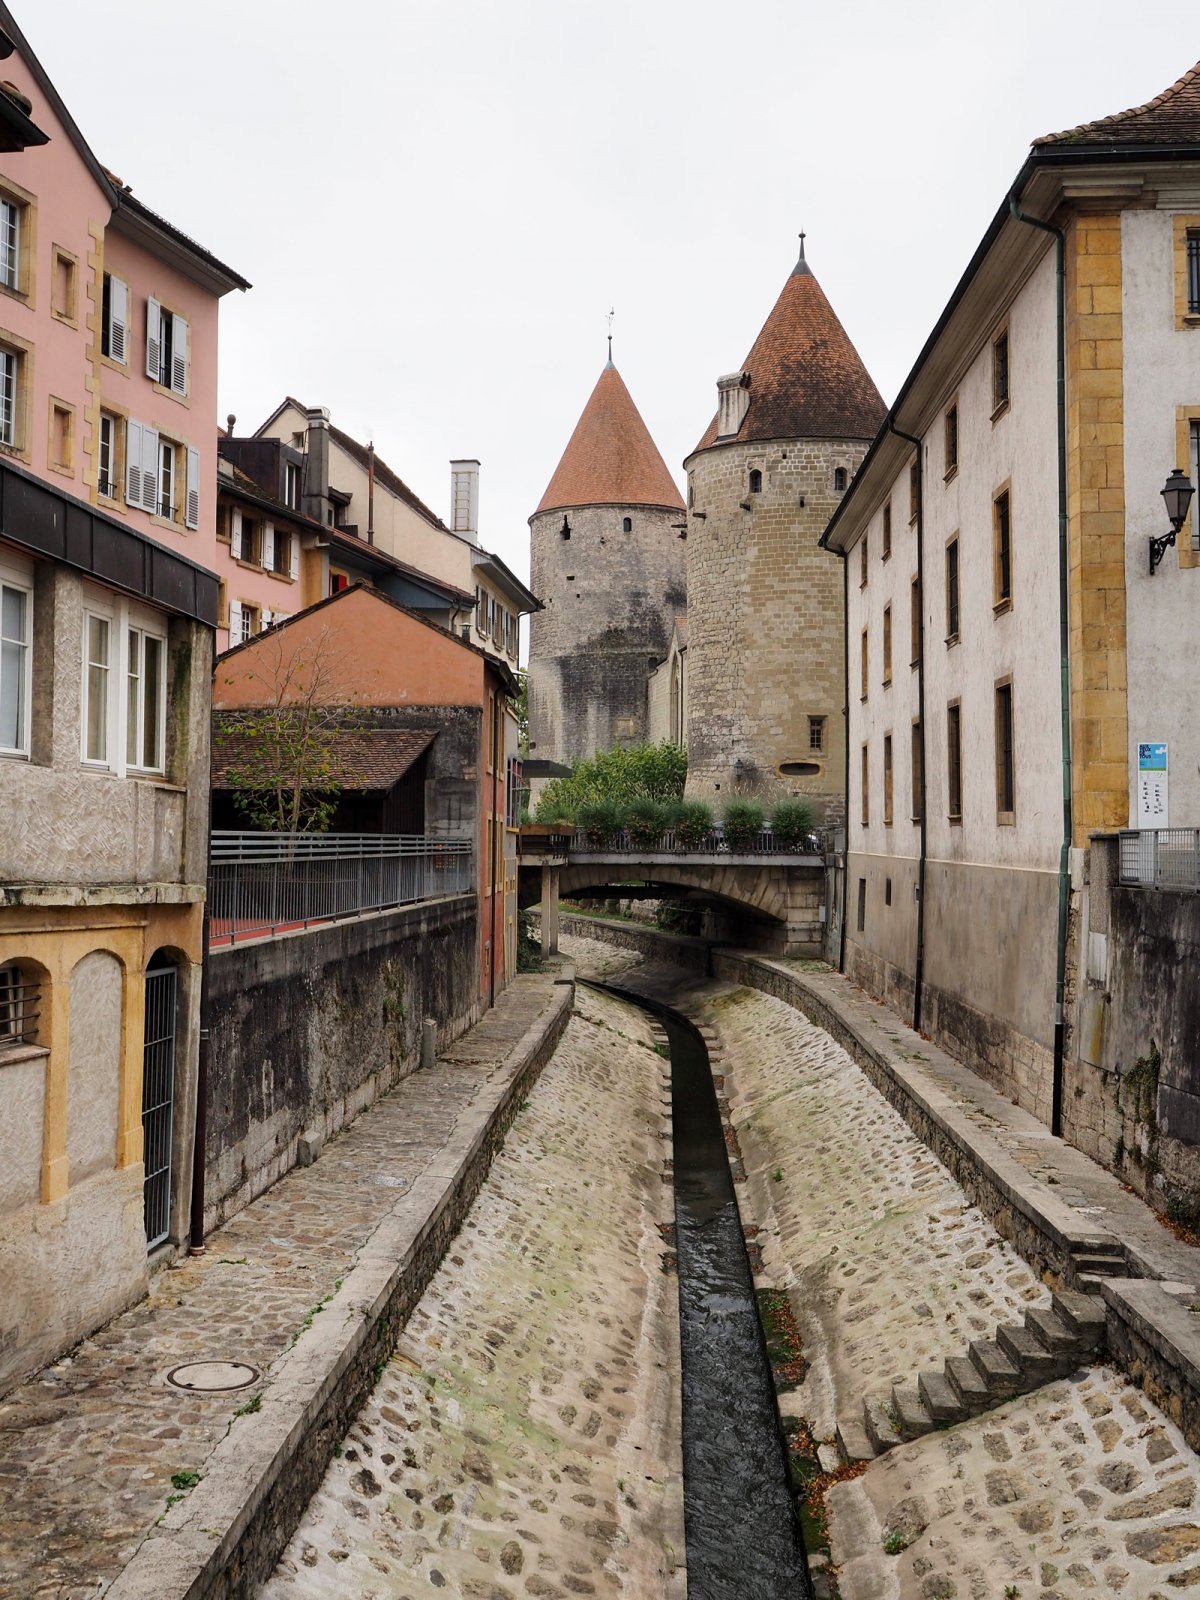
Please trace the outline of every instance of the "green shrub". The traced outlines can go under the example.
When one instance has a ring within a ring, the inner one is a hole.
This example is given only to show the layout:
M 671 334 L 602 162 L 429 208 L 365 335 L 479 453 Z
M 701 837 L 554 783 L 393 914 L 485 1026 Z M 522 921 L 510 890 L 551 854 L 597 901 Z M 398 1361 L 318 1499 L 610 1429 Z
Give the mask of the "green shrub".
M 621 813 L 617 802 L 610 800 L 602 800 L 580 807 L 575 822 L 583 831 L 589 843 L 594 847 L 601 847 L 611 844 L 621 825 Z
M 738 853 L 747 853 L 756 843 L 764 825 L 764 812 L 762 806 L 753 801 L 733 801 L 726 807 L 724 815 L 724 834 L 730 849 Z
M 677 844 L 686 849 L 698 849 L 713 829 L 713 815 L 710 807 L 705 803 L 696 801 L 683 801 L 678 805 L 674 822 Z
M 804 847 L 814 828 L 814 815 L 812 807 L 806 799 L 790 798 L 778 801 L 773 807 L 771 819 L 771 828 L 777 844 L 788 850 L 798 850 Z
M 624 810 L 624 822 L 631 844 L 639 848 L 651 848 L 657 843 L 668 824 L 668 808 L 663 802 L 645 798 L 632 801 Z
M 657 744 L 619 746 L 590 758 L 575 760 L 569 776 L 552 780 L 540 793 L 536 816 L 537 822 L 551 822 L 562 819 L 579 821 L 580 808 L 610 800 L 624 805 L 638 799 L 668 800 L 682 796 L 687 768 L 686 751 L 668 740 Z

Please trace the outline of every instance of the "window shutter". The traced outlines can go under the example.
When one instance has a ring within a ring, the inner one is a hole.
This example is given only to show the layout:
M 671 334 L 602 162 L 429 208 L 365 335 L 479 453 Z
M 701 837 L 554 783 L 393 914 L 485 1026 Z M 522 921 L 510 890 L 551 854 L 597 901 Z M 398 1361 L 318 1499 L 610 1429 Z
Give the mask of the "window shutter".
M 160 439 L 158 430 L 143 424 L 142 431 L 142 492 L 141 505 L 143 509 L 153 513 L 157 509 L 158 475 Z
M 272 614 L 269 608 L 264 607 L 261 612 L 261 628 L 264 632 L 272 626 Z
M 240 509 L 234 507 L 231 512 L 231 555 L 233 559 L 238 560 L 242 559 L 242 515 Z
M 127 362 L 126 345 L 128 314 L 128 288 L 124 281 L 112 276 L 110 280 L 110 312 L 109 345 L 111 359 L 122 364 Z
M 176 314 L 172 320 L 172 363 L 171 386 L 173 391 L 181 395 L 187 395 L 187 383 L 190 335 L 188 322 Z
M 126 500 L 130 505 L 141 506 L 141 475 L 143 426 L 139 423 L 130 419 L 126 421 Z
M 147 303 L 146 375 L 158 382 L 161 376 L 161 354 L 162 316 L 160 303 L 151 297 Z
M 243 623 L 241 602 L 231 599 L 229 607 L 229 641 L 231 647 L 243 643 Z
M 290 552 L 290 575 L 293 581 L 299 580 L 299 534 L 293 533 L 291 537 Z
M 200 492 L 200 459 L 198 450 L 189 448 L 187 452 L 187 489 L 185 520 L 187 528 L 196 529 L 199 524 Z
M 262 539 L 262 565 L 265 570 L 274 570 L 275 542 L 275 534 L 273 524 L 268 521 L 264 523 Z

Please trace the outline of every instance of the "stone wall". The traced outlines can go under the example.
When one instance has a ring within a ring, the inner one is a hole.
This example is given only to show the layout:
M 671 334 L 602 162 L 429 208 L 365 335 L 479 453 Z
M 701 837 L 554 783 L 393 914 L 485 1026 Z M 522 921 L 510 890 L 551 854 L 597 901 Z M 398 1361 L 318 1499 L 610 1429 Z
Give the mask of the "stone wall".
M 837 467 L 852 475 L 865 450 L 862 442 L 808 441 L 716 445 L 690 458 L 687 575 L 689 645 L 688 794 L 722 804 L 739 794 L 801 794 L 815 798 L 824 821 L 834 823 L 844 817 L 844 703 L 842 562 L 818 547 L 818 540 L 841 497 L 832 487 Z M 824 718 L 822 750 L 811 749 L 809 717 Z M 780 774 L 783 763 L 815 763 L 815 773 Z M 762 472 L 762 489 L 753 495 L 748 488 L 751 470 Z
M 422 1020 L 437 1018 L 441 1049 L 477 1020 L 480 1005 L 476 972 L 477 905 L 475 895 L 464 896 L 372 915 L 213 952 L 210 976 L 211 1043 L 206 1172 L 205 1231 L 221 1224 L 293 1167 L 302 1151 L 331 1134 L 418 1066 Z

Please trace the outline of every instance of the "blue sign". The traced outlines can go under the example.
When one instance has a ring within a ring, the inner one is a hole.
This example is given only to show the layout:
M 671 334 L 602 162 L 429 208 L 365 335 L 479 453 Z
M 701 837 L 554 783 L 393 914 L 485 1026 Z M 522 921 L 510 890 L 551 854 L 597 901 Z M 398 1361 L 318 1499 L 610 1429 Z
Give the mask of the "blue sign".
M 1138 756 L 1139 772 L 1165 772 L 1167 768 L 1167 743 L 1140 743 L 1138 747 Z

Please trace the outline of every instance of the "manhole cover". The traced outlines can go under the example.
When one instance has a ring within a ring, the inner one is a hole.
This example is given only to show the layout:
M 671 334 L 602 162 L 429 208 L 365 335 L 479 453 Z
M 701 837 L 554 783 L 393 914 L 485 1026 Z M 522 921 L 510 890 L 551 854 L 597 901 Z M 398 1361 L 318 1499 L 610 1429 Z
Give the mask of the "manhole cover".
M 180 1389 L 191 1391 L 218 1392 L 238 1390 L 252 1384 L 259 1376 L 259 1370 L 245 1363 L 226 1361 L 199 1361 L 180 1365 L 167 1372 L 167 1382 Z

